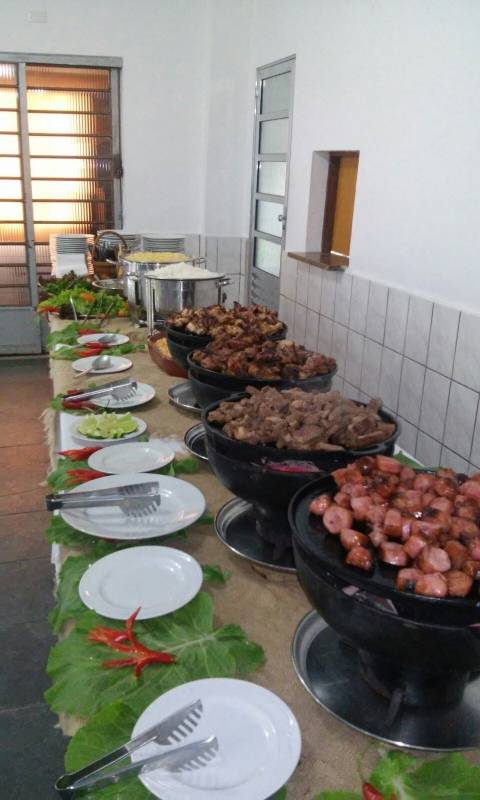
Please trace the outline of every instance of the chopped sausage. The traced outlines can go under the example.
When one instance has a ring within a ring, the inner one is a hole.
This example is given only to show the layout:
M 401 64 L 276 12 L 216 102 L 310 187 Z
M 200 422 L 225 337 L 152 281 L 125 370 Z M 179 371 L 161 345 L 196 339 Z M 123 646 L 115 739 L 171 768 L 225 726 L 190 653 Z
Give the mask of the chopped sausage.
M 468 541 L 468 549 L 470 554 L 470 558 L 476 560 L 480 561 L 480 537 L 477 537 Z
M 339 506 L 346 509 L 350 509 L 350 499 L 348 495 L 342 491 L 335 493 L 334 502 Z
M 414 483 L 414 488 L 422 493 L 422 494 L 432 489 L 434 485 L 435 480 L 435 476 L 427 473 L 421 473 L 416 476 Z
M 359 521 L 366 520 L 369 509 L 373 507 L 370 497 L 366 496 L 362 496 L 360 497 L 352 497 L 350 503 L 353 513 L 353 518 Z
M 348 553 L 346 560 L 347 564 L 357 567 L 366 571 L 371 571 L 373 564 L 373 556 L 371 551 L 360 545 L 355 545 Z
M 452 515 L 454 512 L 454 503 L 449 499 L 445 497 L 436 497 L 430 504 L 431 508 L 444 512 L 449 515 Z
M 446 497 L 453 500 L 458 491 L 458 482 L 451 477 L 437 477 L 434 483 L 434 489 L 437 495 Z
M 476 523 L 476 522 L 480 521 L 480 505 L 479 501 L 472 497 L 468 497 L 463 495 L 458 495 L 455 499 L 455 513 L 458 517 L 472 521 Z
M 401 538 L 403 542 L 407 541 L 410 537 L 411 533 L 412 517 L 406 516 L 402 516 L 402 527 Z
M 334 479 L 337 484 L 337 486 L 342 487 L 347 480 L 347 468 L 339 468 L 331 473 Z
M 480 528 L 473 522 L 469 520 L 457 517 L 452 517 L 449 528 L 451 537 L 455 539 L 460 539 L 464 542 L 468 542 L 469 539 L 473 539 L 480 535 Z
M 417 475 L 417 472 L 409 467 L 403 467 L 400 474 L 400 481 L 404 484 L 411 482 L 413 483 Z
M 398 539 L 402 538 L 402 517 L 400 511 L 396 509 L 389 509 L 386 513 L 384 521 L 384 531 L 387 536 Z
M 386 514 L 386 507 L 382 505 L 372 505 L 368 510 L 366 514 L 366 519 L 373 527 L 382 525 Z
M 367 546 L 369 543 L 369 537 L 362 533 L 353 529 L 345 528 L 340 533 L 340 540 L 343 547 L 347 550 L 351 549 L 357 545 Z
M 422 549 L 416 561 L 417 566 L 425 573 L 439 573 L 446 572 L 451 569 L 451 563 L 447 552 L 441 548 L 428 545 Z
M 351 527 L 353 519 L 352 514 L 350 511 L 335 504 L 330 505 L 324 513 L 323 520 L 324 524 L 328 531 L 333 534 L 339 534 L 342 529 Z
M 426 491 L 422 496 L 422 508 L 426 508 L 431 506 L 435 499 L 439 499 L 436 494 L 432 491 Z
M 450 558 L 452 569 L 457 570 L 462 569 L 463 565 L 469 556 L 469 552 L 467 548 L 457 540 L 448 540 L 445 545 L 445 550 Z
M 445 575 L 447 582 L 449 596 L 464 597 L 470 592 L 473 584 L 473 578 L 468 575 L 464 572 L 459 570 L 452 570 L 444 574 Z
M 402 471 L 402 466 L 400 462 L 396 459 L 388 456 L 381 455 L 377 455 L 376 458 L 377 464 L 377 468 L 382 472 L 393 474 L 398 474 Z
M 381 529 L 377 528 L 373 528 L 375 529 L 369 534 L 369 538 L 372 544 L 377 548 L 383 543 L 387 541 L 387 537 L 386 536 Z
M 415 585 L 415 593 L 426 596 L 441 598 L 445 597 L 447 595 L 448 589 L 447 581 L 443 574 L 437 573 L 433 573 L 431 574 L 424 574 L 419 577 Z
M 403 568 L 398 571 L 396 578 L 396 588 L 400 590 L 414 590 L 417 581 L 419 577 L 421 577 L 423 573 L 419 570 L 414 568 Z
M 467 559 L 462 566 L 462 571 L 476 580 L 480 580 L 480 561 L 475 560 L 471 559 Z
M 413 533 L 409 538 L 403 545 L 406 552 L 412 560 L 416 558 L 427 544 L 427 540 L 419 533 Z
M 468 480 L 461 485 L 460 494 L 480 500 L 480 482 L 472 480 Z
M 403 567 L 407 566 L 409 562 L 409 558 L 402 545 L 397 543 L 389 542 L 385 542 L 380 545 L 380 559 L 385 562 L 392 565 Z
M 331 497 L 327 494 L 322 494 L 312 500 L 309 507 L 309 512 L 322 517 L 327 509 L 332 503 Z

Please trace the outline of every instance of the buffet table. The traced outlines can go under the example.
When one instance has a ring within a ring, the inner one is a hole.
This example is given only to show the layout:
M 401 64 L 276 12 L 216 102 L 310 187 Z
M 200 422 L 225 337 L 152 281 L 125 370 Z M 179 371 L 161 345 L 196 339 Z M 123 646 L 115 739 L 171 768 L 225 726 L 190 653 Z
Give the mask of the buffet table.
M 288 798 L 310 800 L 322 789 L 353 789 L 358 787 L 357 756 L 369 746 L 366 737 L 333 718 L 314 702 L 296 677 L 291 658 L 291 644 L 296 627 L 310 607 L 294 576 L 258 570 L 235 556 L 219 542 L 211 526 L 192 525 L 185 539 L 175 540 L 174 546 L 191 554 L 201 563 L 217 564 L 233 573 L 225 586 L 206 588 L 215 596 L 216 624 L 234 623 L 242 625 L 248 637 L 263 646 L 266 656 L 265 666 L 247 678 L 278 694 L 291 707 L 300 725 L 302 736 L 302 758 L 288 785 Z M 129 354 L 134 366 L 127 374 L 154 386 L 157 395 L 150 403 L 133 411 L 146 421 L 150 437 L 176 436 L 182 440 L 186 430 L 198 422 L 198 417 L 184 413 L 168 402 L 167 389 L 180 380 L 169 377 L 154 365 L 146 351 Z M 197 473 L 182 477 L 196 485 L 205 495 L 208 510 L 214 515 L 231 496 L 213 475 L 208 466 L 202 462 Z M 64 360 L 50 360 L 54 395 L 72 388 L 72 363 Z M 59 415 L 50 411 L 45 418 L 53 468 L 56 451 L 65 447 L 65 425 L 59 425 Z M 127 320 L 120 320 L 110 327 L 128 334 L 134 343 L 145 340 L 144 331 L 133 328 Z M 60 722 L 65 733 L 71 735 L 79 728 L 80 721 L 64 717 Z M 55 545 L 54 559 L 58 567 L 72 551 L 63 546 Z M 52 330 L 59 330 L 64 323 L 53 319 Z M 375 748 L 370 749 L 371 760 L 375 760 Z

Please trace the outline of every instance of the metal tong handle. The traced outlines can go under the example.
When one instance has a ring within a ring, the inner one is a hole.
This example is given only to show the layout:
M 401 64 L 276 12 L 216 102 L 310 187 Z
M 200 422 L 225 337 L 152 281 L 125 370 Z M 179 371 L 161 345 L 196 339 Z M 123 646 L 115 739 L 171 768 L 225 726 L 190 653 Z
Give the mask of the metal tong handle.
M 137 389 L 137 382 L 132 380 L 131 378 L 125 378 L 101 386 L 97 388 L 83 391 L 75 394 L 64 396 L 68 400 L 77 401 L 104 396 L 112 393 L 112 390 L 131 386 L 132 388 Z
M 91 507 L 100 507 L 105 506 L 118 505 L 124 502 L 134 500 L 149 500 L 159 496 L 159 492 L 158 485 L 154 483 L 141 484 L 142 490 L 134 494 L 124 494 L 119 491 L 120 487 L 113 489 L 104 489 L 92 491 L 77 492 L 73 494 L 70 493 L 46 495 L 46 500 L 47 510 L 52 511 L 66 507 L 71 508 L 84 508 L 87 504 Z
M 93 775 L 108 766 L 112 766 L 124 758 L 152 741 L 162 744 L 169 744 L 172 737 L 176 740 L 185 734 L 178 727 L 189 721 L 188 733 L 195 727 L 194 718 L 199 719 L 203 711 L 203 705 L 199 699 L 193 703 L 182 708 L 170 715 L 158 724 L 149 728 L 139 735 L 119 747 L 95 760 L 84 767 L 72 773 L 68 773 L 60 777 L 55 787 L 63 800 L 68 800 L 72 797 L 75 790 L 73 787 L 76 782 L 89 775 Z
M 113 763 L 108 761 L 95 769 L 84 774 L 89 767 L 74 774 L 62 776 L 57 783 L 55 787 L 63 800 L 68 800 L 75 795 L 79 796 L 89 791 L 93 786 L 98 789 L 110 784 L 116 784 L 123 777 L 128 774 L 135 774 L 147 772 L 161 767 L 174 771 L 188 765 L 191 760 L 200 758 L 213 757 L 218 750 L 218 741 L 215 736 L 188 744 L 157 755 L 121 766 L 109 774 L 102 774 L 103 770 Z M 105 761 L 105 757 L 94 764 Z M 120 760 L 125 754 L 115 760 Z

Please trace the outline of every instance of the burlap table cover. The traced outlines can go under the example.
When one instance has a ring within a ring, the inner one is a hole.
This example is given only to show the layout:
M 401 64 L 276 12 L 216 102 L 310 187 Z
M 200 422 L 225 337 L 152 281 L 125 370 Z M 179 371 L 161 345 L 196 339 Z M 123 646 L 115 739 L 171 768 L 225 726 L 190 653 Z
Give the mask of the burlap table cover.
M 233 574 L 226 585 L 219 588 L 209 586 L 207 590 L 214 595 L 217 625 L 232 623 L 241 625 L 249 638 L 263 645 L 267 660 L 263 668 L 249 676 L 250 680 L 275 692 L 290 706 L 300 725 L 302 736 L 302 753 L 300 762 L 288 785 L 288 800 L 310 800 L 322 789 L 359 789 L 359 779 L 356 760 L 358 755 L 368 747 L 368 739 L 332 717 L 317 704 L 304 689 L 296 675 L 291 661 L 291 644 L 297 624 L 311 608 L 295 577 L 274 572 L 261 574 L 248 563 L 237 557 L 221 544 L 211 528 L 193 525 L 184 541 L 175 542 L 175 546 L 191 554 L 202 564 L 216 563 Z M 180 381 L 167 375 L 154 364 L 147 351 L 130 354 L 133 366 L 129 373 L 139 381 L 153 385 L 157 393 L 153 401 L 133 411 L 147 422 L 149 435 L 159 436 L 174 435 L 182 437 L 187 429 L 198 422 L 198 417 L 181 411 L 169 403 L 167 393 L 169 387 Z M 194 483 L 205 494 L 208 510 L 214 515 L 232 496 L 221 484 L 203 461 L 199 473 L 181 477 Z M 63 360 L 50 360 L 51 376 L 55 395 L 74 386 L 71 362 Z M 132 327 L 130 321 L 118 320 L 108 328 L 126 333 L 136 342 L 145 341 L 145 332 Z M 81 723 L 78 719 L 61 718 L 63 732 L 72 735 Z M 47 417 L 47 432 L 50 442 L 54 441 L 55 429 L 54 415 Z M 66 324 L 58 320 L 51 320 L 51 330 L 57 330 Z M 61 559 L 65 559 L 71 550 L 61 547 Z M 374 748 L 370 749 L 368 761 L 374 760 Z

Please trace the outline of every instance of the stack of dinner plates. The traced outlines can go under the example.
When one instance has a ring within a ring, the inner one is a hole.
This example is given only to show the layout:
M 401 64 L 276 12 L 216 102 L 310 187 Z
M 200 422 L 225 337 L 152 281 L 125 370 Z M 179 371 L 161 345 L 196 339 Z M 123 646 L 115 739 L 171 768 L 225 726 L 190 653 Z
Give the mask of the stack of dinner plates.
M 185 252 L 185 241 L 184 237 L 163 237 L 155 233 L 143 234 L 143 250 L 151 252 Z
M 99 235 L 102 235 L 101 243 L 104 247 L 108 246 L 112 249 L 117 248 L 121 243 L 120 239 L 114 234 L 117 233 L 126 241 L 129 251 L 139 250 L 141 243 L 141 234 L 136 232 L 121 230 L 123 229 L 117 229 L 114 231 L 110 232 L 99 231 Z
M 87 244 L 93 241 L 93 235 L 85 233 L 80 234 L 51 234 L 49 238 L 50 257 L 52 265 L 52 273 L 58 277 L 73 271 L 78 275 L 87 274 L 88 270 L 87 252 Z

